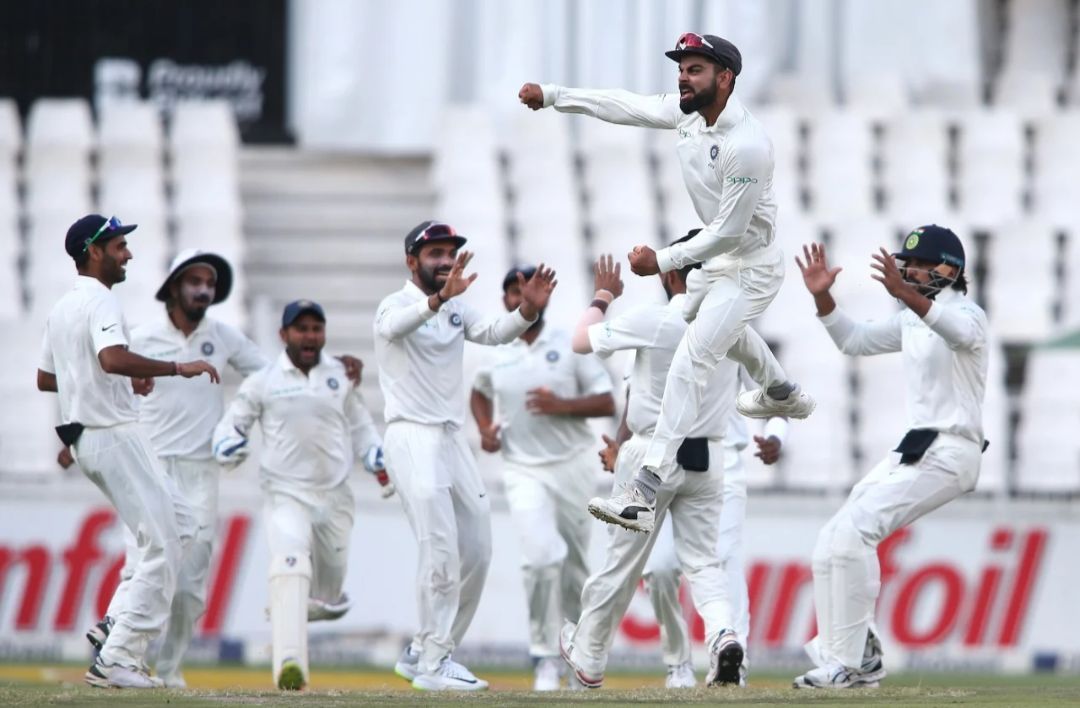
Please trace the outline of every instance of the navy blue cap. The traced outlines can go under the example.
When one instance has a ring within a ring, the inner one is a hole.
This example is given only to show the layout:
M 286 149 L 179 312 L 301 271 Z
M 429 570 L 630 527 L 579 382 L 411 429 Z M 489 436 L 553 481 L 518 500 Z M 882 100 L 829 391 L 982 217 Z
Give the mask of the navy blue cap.
M 955 266 L 962 270 L 965 266 L 966 261 L 964 249 L 957 235 L 949 229 L 935 224 L 915 228 L 908 234 L 900 251 L 892 254 L 895 258 L 903 260 L 916 259 L 934 263 L 943 263 Z
M 137 224 L 124 225 L 115 217 L 107 218 L 98 214 L 91 214 L 81 218 L 69 227 L 65 240 L 65 249 L 68 255 L 73 258 L 77 258 L 88 250 L 90 243 L 103 244 L 109 240 L 118 236 L 128 234 L 137 228 Z
M 510 269 L 505 276 L 502 283 L 502 288 L 505 293 L 511 284 L 516 283 L 518 274 L 523 275 L 527 281 L 536 273 L 537 267 L 530 265 L 517 265 Z
M 700 35 L 688 32 L 681 35 L 677 41 L 675 50 L 665 52 L 665 56 L 677 62 L 687 55 L 696 55 L 703 56 L 729 69 L 737 76 L 741 72 L 742 64 L 741 54 L 737 47 L 729 41 L 714 35 Z
M 325 324 L 326 318 L 323 308 L 317 303 L 311 300 L 301 299 L 288 304 L 284 309 L 282 317 L 282 327 L 287 328 L 297 320 L 302 314 L 311 314 L 315 316 Z
M 466 238 L 457 233 L 453 227 L 447 224 L 431 220 L 427 220 L 419 224 L 410 231 L 405 238 L 404 246 L 407 255 L 415 255 L 424 244 L 439 241 L 453 241 L 456 249 L 466 244 Z

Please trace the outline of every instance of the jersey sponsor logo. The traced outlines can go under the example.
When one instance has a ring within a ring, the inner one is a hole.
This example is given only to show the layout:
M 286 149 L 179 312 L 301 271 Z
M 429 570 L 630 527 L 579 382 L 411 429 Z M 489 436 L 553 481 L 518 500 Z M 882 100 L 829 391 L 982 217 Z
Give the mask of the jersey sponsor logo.
M 328 387 L 332 390 L 337 390 L 340 385 L 338 380 L 333 377 L 329 377 L 326 382 Z
M 711 146 L 709 154 L 710 156 L 710 160 L 714 161 L 717 159 L 719 152 L 719 146 L 715 144 Z
M 291 386 L 289 387 L 276 389 L 270 391 L 269 395 L 272 397 L 278 397 L 287 396 L 300 393 L 306 390 L 306 387 L 302 386 Z
M 449 318 L 450 324 L 456 327 L 462 326 L 463 321 L 459 313 L 452 313 Z
M 726 181 L 730 184 L 754 184 L 758 183 L 758 178 L 746 177 L 729 176 Z
M 204 356 L 209 356 L 213 354 L 215 350 L 214 346 L 212 342 L 206 341 L 201 346 L 201 351 Z
M 689 138 L 693 136 L 692 132 L 686 129 L 680 127 L 677 130 L 680 138 Z
M 560 357 L 559 352 L 555 350 L 551 350 L 546 353 L 545 357 L 548 362 L 554 363 L 558 361 Z

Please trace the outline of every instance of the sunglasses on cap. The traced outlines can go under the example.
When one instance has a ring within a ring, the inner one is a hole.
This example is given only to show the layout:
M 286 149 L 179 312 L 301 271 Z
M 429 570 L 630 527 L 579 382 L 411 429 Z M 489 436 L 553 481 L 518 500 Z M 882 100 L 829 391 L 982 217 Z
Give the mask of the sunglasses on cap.
M 680 36 L 677 41 L 675 48 L 676 51 L 682 51 L 691 48 L 698 48 L 705 47 L 709 49 L 714 49 L 713 44 L 699 34 L 688 32 Z
M 94 243 L 97 239 L 105 233 L 111 231 L 121 228 L 123 224 L 115 216 L 111 216 L 94 234 L 92 237 L 85 241 L 83 252 L 87 252 L 90 245 Z

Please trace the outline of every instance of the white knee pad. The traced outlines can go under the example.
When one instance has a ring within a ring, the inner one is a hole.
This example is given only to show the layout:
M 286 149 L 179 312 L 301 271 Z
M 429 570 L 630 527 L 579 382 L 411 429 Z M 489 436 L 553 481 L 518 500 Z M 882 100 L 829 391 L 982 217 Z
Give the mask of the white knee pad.
M 309 675 L 307 633 L 308 604 L 312 571 L 311 561 L 306 553 L 273 555 L 270 566 L 270 611 L 272 627 L 272 662 L 274 683 L 277 684 L 282 664 L 291 660 L 299 664 L 306 680 Z

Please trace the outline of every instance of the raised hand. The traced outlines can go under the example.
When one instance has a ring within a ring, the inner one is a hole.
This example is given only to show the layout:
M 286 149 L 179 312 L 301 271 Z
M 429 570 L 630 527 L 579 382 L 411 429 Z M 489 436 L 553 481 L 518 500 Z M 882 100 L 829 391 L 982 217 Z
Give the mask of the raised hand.
M 519 271 L 517 278 L 523 301 L 520 307 L 521 314 L 528 320 L 534 320 L 547 305 L 552 292 L 557 284 L 555 271 L 540 263 L 535 272 L 527 281 Z
M 594 265 L 594 287 L 595 291 L 607 290 L 616 298 L 620 297 L 624 289 L 624 284 L 621 278 L 621 264 L 616 262 L 611 254 L 603 254 Z
M 214 366 L 203 360 L 197 360 L 189 362 L 178 363 L 176 369 L 178 375 L 187 378 L 193 378 L 205 373 L 209 376 L 212 383 L 220 383 L 220 375 Z
M 476 280 L 478 274 L 464 275 L 464 269 L 472 259 L 474 254 L 469 251 L 459 251 L 458 255 L 444 284 L 439 292 L 443 301 L 448 300 L 466 291 L 471 284 Z
M 628 255 L 631 271 L 637 275 L 642 276 L 654 275 L 660 273 L 660 269 L 655 250 L 646 245 L 639 245 L 634 247 Z
M 518 95 L 520 102 L 533 110 L 538 110 L 543 108 L 544 99 L 543 92 L 539 84 L 533 83 L 525 83 L 519 91 Z
M 354 387 L 359 387 L 361 383 L 363 366 L 363 361 L 352 355 L 347 354 L 334 357 L 344 365 L 346 377 L 352 383 Z
M 879 248 L 880 253 L 872 254 L 874 262 L 870 267 L 879 273 L 871 275 L 873 279 L 883 284 L 890 295 L 898 298 L 906 291 L 913 289 L 911 285 L 904 280 L 893 256 L 885 248 Z
M 824 244 L 813 243 L 803 246 L 805 263 L 796 256 L 795 260 L 802 274 L 805 286 L 812 295 L 821 295 L 827 293 L 834 283 L 838 274 L 842 271 L 842 267 L 829 268 Z

